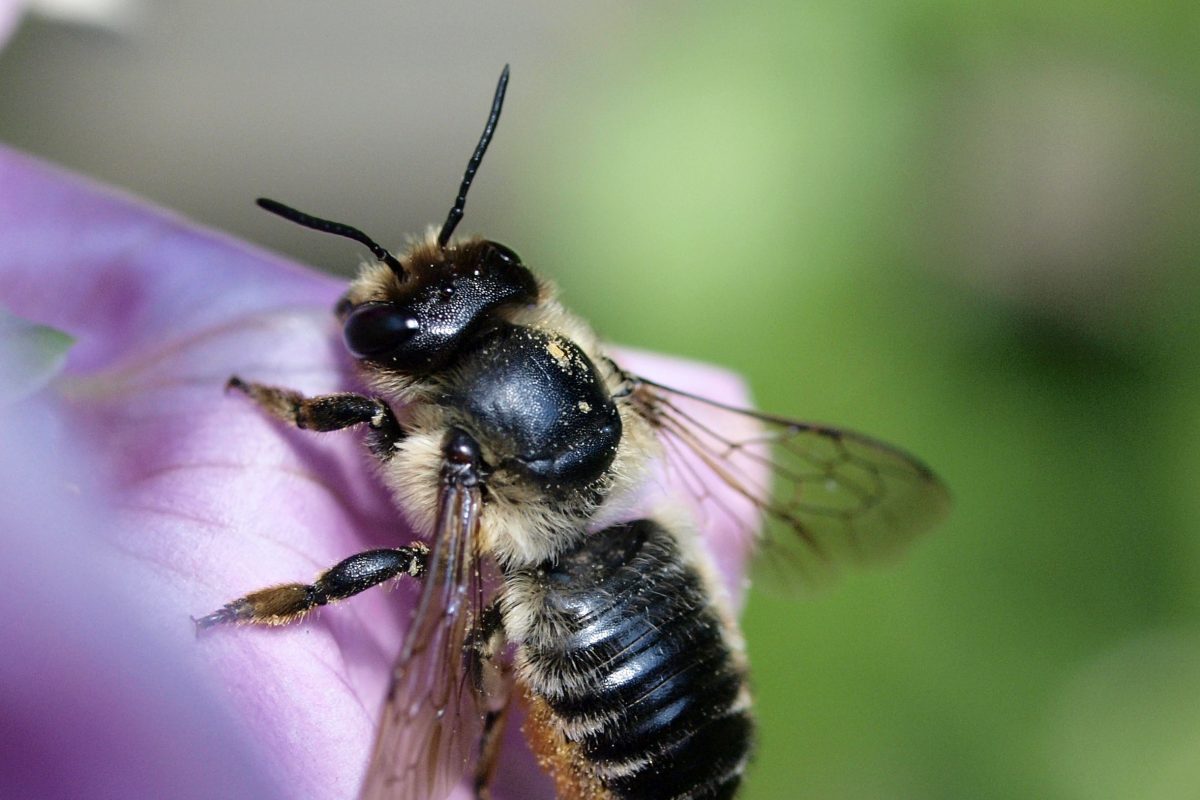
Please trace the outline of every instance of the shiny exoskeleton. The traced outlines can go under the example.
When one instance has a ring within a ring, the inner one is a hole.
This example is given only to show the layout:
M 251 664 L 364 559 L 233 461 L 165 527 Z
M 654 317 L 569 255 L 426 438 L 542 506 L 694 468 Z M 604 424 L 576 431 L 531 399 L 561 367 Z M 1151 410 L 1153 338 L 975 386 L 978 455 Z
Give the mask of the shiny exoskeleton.
M 456 360 L 458 381 L 443 399 L 492 445 L 497 469 L 510 471 L 552 494 L 562 495 L 595 485 L 612 463 L 621 434 L 621 419 L 596 367 L 575 343 L 533 328 L 501 324 L 475 340 L 465 343 Z
M 552 562 L 516 573 L 510 603 L 524 603 L 542 621 L 518 649 L 519 668 L 526 685 L 539 699 L 533 706 L 548 727 L 571 731 L 591 772 L 615 798 L 728 798 L 734 796 L 750 749 L 752 728 L 743 671 L 726 640 L 726 632 L 712 604 L 711 591 L 685 561 L 673 535 L 654 521 L 641 520 L 603 530 Z

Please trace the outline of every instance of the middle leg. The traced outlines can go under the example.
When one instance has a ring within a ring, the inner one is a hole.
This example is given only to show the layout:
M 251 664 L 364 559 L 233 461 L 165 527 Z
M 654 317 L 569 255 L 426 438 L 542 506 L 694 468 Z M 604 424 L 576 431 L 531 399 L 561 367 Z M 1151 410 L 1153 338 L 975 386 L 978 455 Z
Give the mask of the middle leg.
M 198 631 L 226 623 L 253 624 L 273 626 L 282 625 L 301 619 L 315 608 L 349 597 L 390 579 L 405 575 L 416 578 L 422 577 L 427 567 L 429 549 L 424 543 L 416 542 L 407 547 L 378 549 L 362 552 L 345 559 L 319 575 L 312 584 L 290 583 L 261 589 L 228 603 L 216 611 L 194 621 Z
M 490 800 L 492 782 L 497 764 L 504 728 L 511 702 L 511 669 L 502 659 L 506 639 L 498 600 L 492 603 L 484 610 L 475 637 L 470 665 L 472 679 L 480 695 L 486 699 L 487 708 L 479 743 L 479 756 L 472 779 L 476 800 Z

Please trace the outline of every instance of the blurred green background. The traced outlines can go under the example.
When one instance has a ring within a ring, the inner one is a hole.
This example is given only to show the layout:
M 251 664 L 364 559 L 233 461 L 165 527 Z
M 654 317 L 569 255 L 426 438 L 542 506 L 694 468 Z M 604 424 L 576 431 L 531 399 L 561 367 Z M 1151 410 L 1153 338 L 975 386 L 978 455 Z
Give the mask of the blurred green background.
M 1200 291 L 1200 6 L 1154 1 L 1117 7 L 1054 0 L 1038 3 L 657 3 L 572 7 L 530 2 L 485 10 L 464 4 L 396 4 L 118 3 L 98 21 L 30 19 L 0 59 L 0 138 L 327 269 L 354 264 L 354 247 L 302 233 L 254 211 L 248 200 L 261 192 L 359 226 L 388 243 L 443 217 L 502 63 L 514 65 L 509 105 L 462 226 L 506 242 L 561 285 L 567 301 L 614 341 L 724 364 L 747 376 L 763 409 L 863 429 L 918 453 L 942 474 L 956 498 L 952 518 L 896 568 L 853 575 L 805 603 L 753 592 L 745 616 L 761 722 L 761 746 L 746 798 L 1114 798 L 1196 798 L 1200 792 Z

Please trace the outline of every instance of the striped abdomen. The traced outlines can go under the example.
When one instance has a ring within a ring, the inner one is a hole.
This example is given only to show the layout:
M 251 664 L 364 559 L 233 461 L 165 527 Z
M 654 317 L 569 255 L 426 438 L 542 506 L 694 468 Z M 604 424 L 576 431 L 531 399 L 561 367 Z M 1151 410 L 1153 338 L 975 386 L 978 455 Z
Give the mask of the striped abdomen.
M 555 775 L 560 795 L 567 798 L 729 798 L 735 793 L 750 750 L 752 729 L 744 673 L 697 571 L 683 564 L 674 538 L 656 522 L 642 520 L 588 536 L 577 549 L 540 568 L 510 575 L 510 617 L 521 616 L 518 658 L 519 674 L 532 703 L 527 733 L 544 766 Z

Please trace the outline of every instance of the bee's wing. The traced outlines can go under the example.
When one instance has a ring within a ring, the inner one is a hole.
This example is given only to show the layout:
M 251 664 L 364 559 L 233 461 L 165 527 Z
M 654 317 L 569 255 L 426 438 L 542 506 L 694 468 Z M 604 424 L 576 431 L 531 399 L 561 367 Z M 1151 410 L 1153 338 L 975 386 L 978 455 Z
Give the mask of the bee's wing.
M 481 614 L 483 589 L 478 547 L 481 488 L 444 482 L 439 495 L 439 509 L 431 554 L 417 611 L 394 670 L 361 795 L 362 800 L 439 800 L 448 795 L 472 764 L 485 710 L 468 670 L 468 642 Z
M 731 506 L 743 500 L 769 519 L 763 543 L 768 568 L 782 570 L 789 581 L 797 577 L 809 585 L 831 575 L 839 564 L 869 562 L 894 556 L 913 538 L 938 522 L 948 513 L 949 493 L 935 474 L 915 457 L 867 436 L 831 427 L 740 409 L 639 378 L 630 377 L 633 403 L 660 435 L 670 468 L 678 471 L 677 479 L 689 486 L 702 508 L 726 513 L 740 523 L 744 521 Z M 711 491 L 711 480 L 720 481 L 734 493 Z

